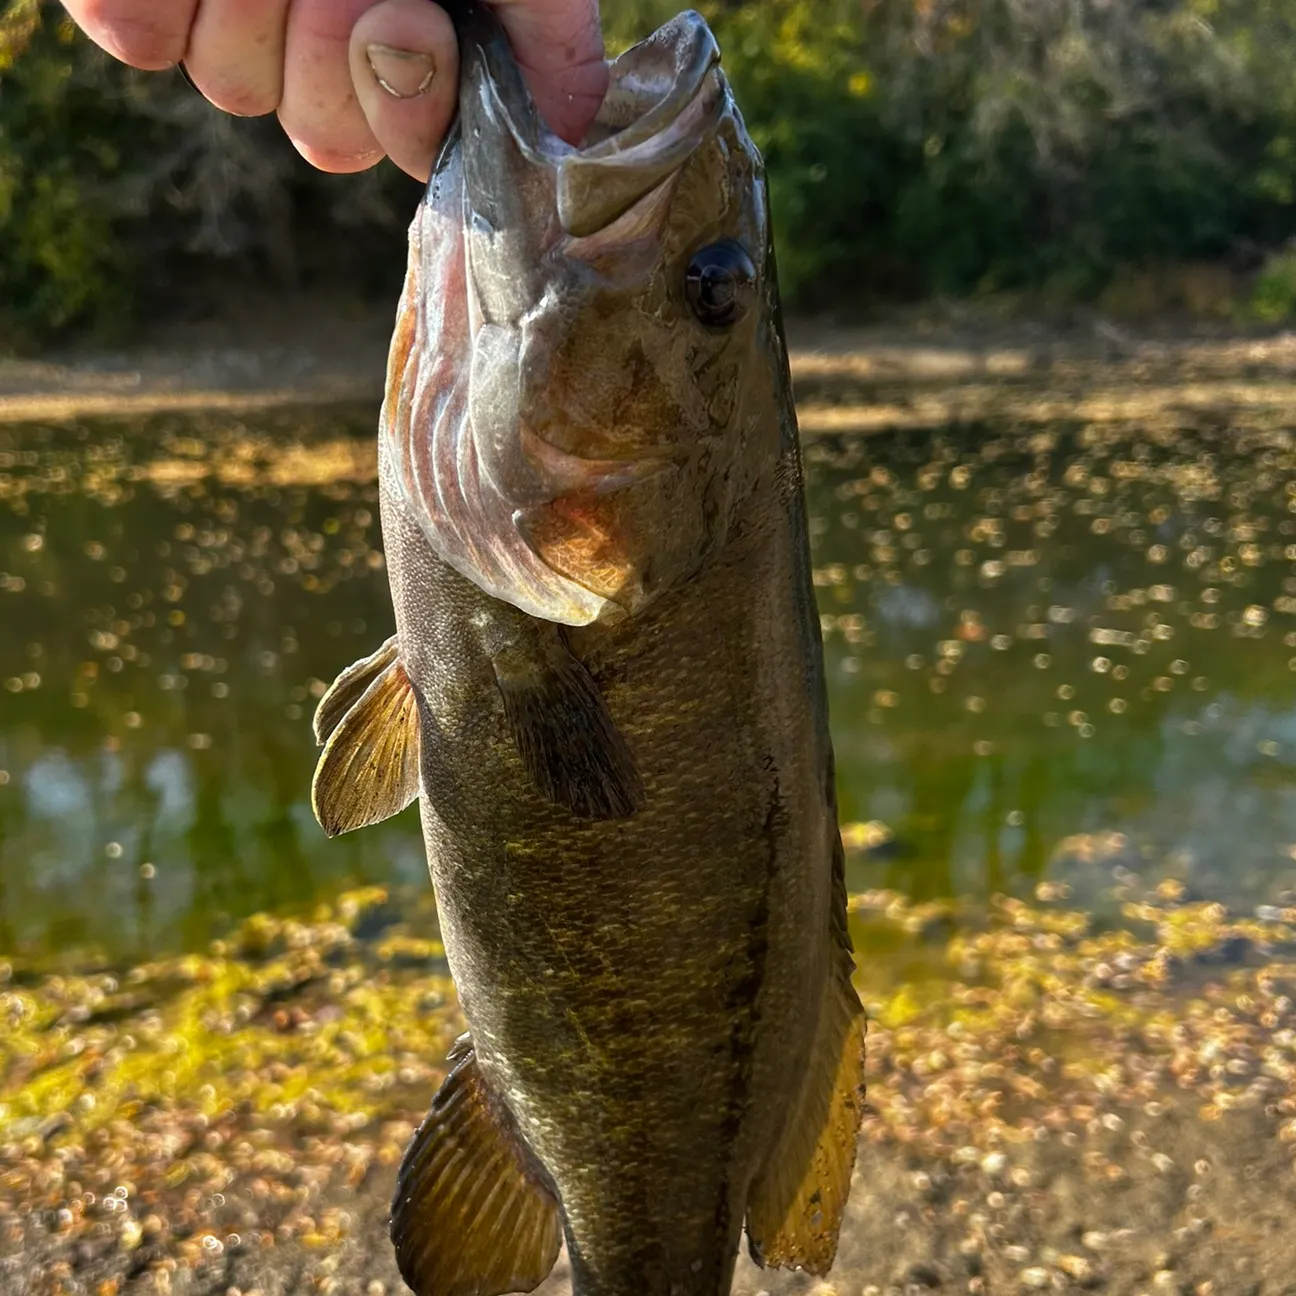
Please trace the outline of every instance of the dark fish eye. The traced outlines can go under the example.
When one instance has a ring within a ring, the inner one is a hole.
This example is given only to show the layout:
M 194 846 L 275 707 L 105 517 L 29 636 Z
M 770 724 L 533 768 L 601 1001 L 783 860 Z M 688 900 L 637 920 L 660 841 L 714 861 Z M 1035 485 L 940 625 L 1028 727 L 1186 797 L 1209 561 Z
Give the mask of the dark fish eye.
M 717 327 L 731 326 L 743 317 L 749 307 L 756 280 L 756 269 L 746 250 L 735 240 L 724 240 L 702 248 L 694 254 L 686 271 L 685 290 L 690 306 L 699 320 L 704 324 Z

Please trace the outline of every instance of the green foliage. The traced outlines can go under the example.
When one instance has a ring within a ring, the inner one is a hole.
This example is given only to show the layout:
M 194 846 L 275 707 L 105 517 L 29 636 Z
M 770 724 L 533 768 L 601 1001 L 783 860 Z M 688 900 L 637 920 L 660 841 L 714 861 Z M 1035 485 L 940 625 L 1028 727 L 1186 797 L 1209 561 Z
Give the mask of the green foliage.
M 1170 0 L 1134 5 L 1095 0 L 768 0 L 746 5 L 713 0 L 702 6 L 713 21 L 753 135 L 766 153 L 786 287 L 795 299 L 814 303 L 879 295 L 957 294 L 1028 288 L 1062 300 L 1095 295 L 1132 266 L 1231 259 L 1241 264 L 1293 233 L 1292 199 L 1296 194 L 1296 4 L 1291 0 Z
M 1270 257 L 1256 278 L 1250 302 L 1251 315 L 1264 323 L 1278 323 L 1296 317 L 1296 251 L 1286 250 Z
M 1028 290 L 1057 302 L 1098 296 L 1182 264 L 1254 268 L 1296 231 L 1296 0 L 754 0 L 696 0 L 716 30 L 753 136 L 766 156 L 785 293 L 795 305 L 861 304 L 881 298 Z M 212 279 L 252 275 L 290 285 L 316 275 L 394 287 L 402 264 L 402 231 L 415 190 L 388 167 L 360 178 L 317 176 L 297 158 L 271 119 L 238 122 L 207 107 L 174 75 L 130 73 L 94 51 L 48 0 L 0 0 L 0 337 L 37 339 L 72 325 L 107 325 L 185 287 L 200 304 Z M 614 50 L 648 32 L 680 7 L 677 0 L 604 0 L 605 25 Z M 1278 293 L 1275 268 L 1262 281 L 1256 302 Z
M 117 150 L 107 147 L 78 64 L 71 22 L 42 20 L 36 0 L 15 0 L 0 19 L 0 337 L 57 329 L 76 319 L 92 319 L 110 312 L 121 296 L 119 258 L 104 209 L 91 200 L 96 183 L 109 177 L 118 163 Z
M 269 280 L 286 288 L 318 276 L 367 288 L 376 277 L 394 293 L 404 269 L 403 235 L 417 187 L 386 165 L 359 178 L 316 174 L 297 156 L 272 117 L 253 120 L 231 118 L 208 105 L 173 72 L 147 75 L 123 67 L 92 47 L 51 0 L 0 0 L 0 344 L 37 343 L 70 327 L 115 330 L 143 311 L 199 308 L 230 280 Z

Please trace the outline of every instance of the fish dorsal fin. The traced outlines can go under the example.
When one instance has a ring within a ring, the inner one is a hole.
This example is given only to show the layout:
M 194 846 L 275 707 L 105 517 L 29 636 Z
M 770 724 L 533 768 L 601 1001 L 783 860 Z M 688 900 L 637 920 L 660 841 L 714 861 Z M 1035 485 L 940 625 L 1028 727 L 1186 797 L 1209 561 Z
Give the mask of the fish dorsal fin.
M 542 640 L 512 646 L 497 653 L 492 660 L 507 719 L 520 756 L 536 787 L 546 798 L 583 818 L 609 819 L 630 817 L 645 804 L 645 791 L 631 751 L 608 710 L 606 702 L 585 666 L 560 641 L 557 630 L 550 627 Z
M 547 1277 L 557 1257 L 562 1237 L 558 1203 L 539 1175 L 532 1156 L 493 1099 L 478 1067 L 467 1035 L 450 1052 L 455 1065 L 434 1098 L 430 1110 L 403 1157 L 392 1208 L 391 1233 L 401 1275 L 416 1296 L 490 1296 L 531 1291 Z
M 801 1096 L 778 1143 L 771 1150 L 748 1195 L 746 1222 L 751 1255 L 758 1264 L 786 1268 L 799 1267 L 821 1277 L 832 1267 L 854 1167 L 857 1135 L 864 1106 L 866 1017 L 850 979 L 849 939 L 834 921 L 834 969 L 825 993 L 819 1028 Z
M 377 823 L 405 809 L 419 794 L 419 723 L 415 693 L 391 640 L 380 651 L 345 671 L 322 701 L 316 715 L 316 734 L 327 738 L 317 766 L 312 787 L 312 805 L 319 822 L 329 836 Z M 358 697 L 343 711 L 343 704 L 358 692 Z
M 375 680 L 398 656 L 397 638 L 393 634 L 375 652 L 357 661 L 342 671 L 322 697 L 315 713 L 313 728 L 317 744 L 323 746 L 343 718 Z

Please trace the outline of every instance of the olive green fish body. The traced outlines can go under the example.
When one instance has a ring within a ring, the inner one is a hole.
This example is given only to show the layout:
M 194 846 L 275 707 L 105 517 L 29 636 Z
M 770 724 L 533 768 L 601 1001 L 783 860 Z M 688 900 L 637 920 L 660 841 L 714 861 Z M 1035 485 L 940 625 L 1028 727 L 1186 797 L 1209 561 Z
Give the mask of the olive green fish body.
M 778 1135 L 805 1070 L 830 961 L 836 822 L 829 789 L 819 684 L 804 606 L 810 592 L 795 577 L 776 517 L 735 541 L 698 579 L 631 624 L 570 636 L 637 757 L 646 792 L 644 808 L 629 819 L 585 821 L 538 799 L 509 731 L 488 657 L 464 652 L 485 596 L 426 552 L 407 566 L 408 553 L 425 544 L 415 527 L 385 510 L 401 641 L 419 645 L 405 654 L 423 714 L 423 825 L 450 962 L 483 1074 L 506 1101 L 526 1142 L 549 1173 L 561 1198 L 575 1265 L 588 1293 L 726 1292 L 751 1181 Z
M 810 572 L 799 458 L 759 157 L 744 132 L 703 20 L 686 14 L 613 64 L 611 90 L 590 141 L 572 150 L 543 131 L 497 26 L 473 4 L 457 12 L 464 55 L 460 119 L 411 231 L 410 268 L 393 343 L 379 452 L 383 530 L 398 631 L 390 642 L 340 675 L 317 712 L 316 814 L 330 833 L 370 824 L 418 799 L 446 948 L 470 1032 L 403 1163 L 391 1224 L 403 1276 L 418 1296 L 479 1296 L 532 1289 L 546 1277 L 565 1234 L 576 1296 L 719 1296 L 728 1289 L 743 1228 L 758 1262 L 827 1272 L 846 1200 L 862 1103 L 863 1017 L 853 989 L 820 639 Z

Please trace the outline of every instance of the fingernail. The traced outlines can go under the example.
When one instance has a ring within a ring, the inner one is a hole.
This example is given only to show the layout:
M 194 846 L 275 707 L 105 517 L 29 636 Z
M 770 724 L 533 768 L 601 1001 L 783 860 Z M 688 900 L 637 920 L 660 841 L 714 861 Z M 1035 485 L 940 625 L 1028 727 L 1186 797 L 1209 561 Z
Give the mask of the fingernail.
M 373 43 L 366 47 L 366 56 L 376 80 L 388 93 L 399 99 L 413 98 L 425 93 L 433 81 L 436 69 L 434 59 L 428 54 L 400 49 L 383 44 Z

